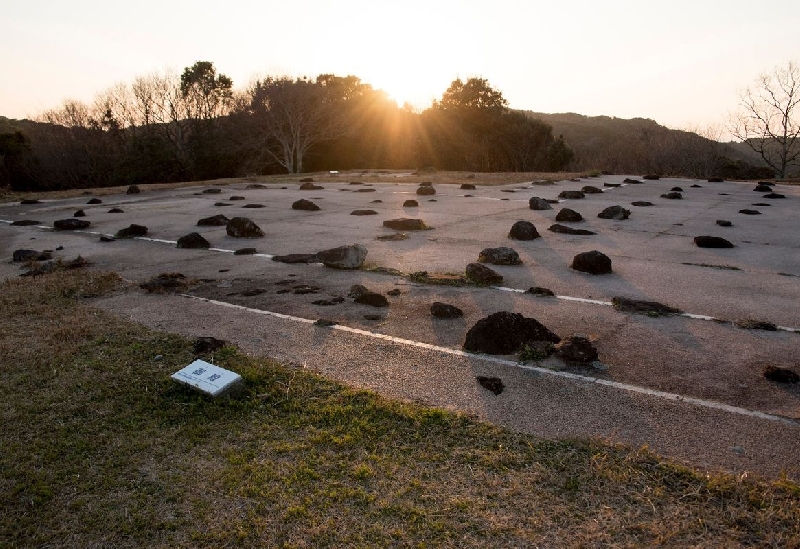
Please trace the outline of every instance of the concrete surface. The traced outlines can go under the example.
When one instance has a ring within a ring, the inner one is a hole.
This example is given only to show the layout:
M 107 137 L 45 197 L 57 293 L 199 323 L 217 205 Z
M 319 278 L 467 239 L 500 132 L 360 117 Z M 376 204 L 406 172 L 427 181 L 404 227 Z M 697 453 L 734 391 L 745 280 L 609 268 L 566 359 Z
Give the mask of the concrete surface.
M 417 196 L 415 183 L 349 185 L 345 175 L 321 179 L 322 190 L 300 191 L 297 184 L 270 185 L 268 189 L 246 189 L 244 183 L 225 187 L 220 195 L 199 194 L 201 187 L 103 197 L 103 205 L 87 205 L 88 196 L 28 205 L 0 204 L 0 221 L 35 219 L 48 226 L 82 208 L 93 225 L 85 232 L 62 232 L 0 223 L 0 277 L 13 277 L 21 272 L 10 256 L 17 248 L 64 249 L 55 256 L 70 259 L 80 254 L 97 268 L 114 270 L 137 284 L 166 271 L 206 280 L 192 290 L 194 296 L 242 306 L 238 309 L 190 298 L 146 295 L 136 289 L 98 301 L 97 305 L 151 326 L 190 335 L 211 335 L 234 341 L 247 351 L 307 367 L 344 382 L 394 396 L 473 413 L 491 421 L 544 436 L 600 436 L 636 445 L 648 444 L 659 452 L 698 466 L 800 478 L 800 387 L 772 384 L 760 375 L 766 364 L 800 369 L 800 279 L 800 187 L 775 186 L 787 199 L 765 199 L 748 183 L 664 179 L 619 187 L 556 204 L 549 212 L 528 209 L 529 197 L 555 198 L 560 191 L 620 182 L 626 176 L 606 176 L 548 186 L 518 184 L 494 187 L 465 191 L 451 185 L 439 185 L 435 196 Z M 653 300 L 725 321 L 749 318 L 771 321 L 787 329 L 772 332 L 744 330 L 729 324 L 683 317 L 656 318 L 621 313 L 606 305 L 485 288 L 419 285 L 406 278 L 367 271 L 343 272 L 315 265 L 287 265 L 271 261 L 268 255 L 311 252 L 353 242 L 368 247 L 367 266 L 393 268 L 408 273 L 418 271 L 462 273 L 484 247 L 509 246 L 521 253 L 522 266 L 491 266 L 505 277 L 504 287 L 522 291 L 534 285 L 548 287 L 561 297 L 609 302 L 614 296 Z M 460 349 L 466 331 L 479 319 L 502 309 L 537 318 L 562 337 L 577 332 L 591 335 L 608 370 L 568 367 L 552 358 L 540 365 L 577 378 L 518 367 L 512 357 L 465 356 L 445 350 Z M 346 302 L 325 308 L 310 302 L 346 294 L 355 282 L 376 291 L 401 290 L 385 310 Z M 224 227 L 195 227 L 198 219 L 217 214 L 250 217 L 267 233 L 262 239 L 246 240 L 227 237 Z M 594 277 L 568 269 L 573 255 L 596 248 L 612 258 L 614 274 Z M 408 233 L 408 240 L 389 242 L 375 238 L 395 232 L 382 227 L 382 220 L 418 216 L 434 229 Z M 596 236 L 570 236 L 547 231 L 560 207 L 567 206 L 580 212 L 586 221 L 566 224 L 598 232 Z M 112 234 L 132 223 L 147 225 L 151 238 L 100 243 L 98 233 Z M 506 238 L 512 223 L 521 219 L 532 221 L 543 238 L 520 243 Z M 216 250 L 181 250 L 173 242 L 193 230 L 204 235 Z M 455 304 L 466 312 L 462 319 L 442 320 L 429 316 L 433 300 Z M 325 318 L 367 333 L 316 327 L 307 322 L 259 314 L 258 309 L 310 320 Z M 504 380 L 506 391 L 497 397 L 475 384 L 474 375 L 497 375 Z M 691 241 L 698 235 L 722 236 L 736 245 L 730 249 L 699 249 Z M 599 211 L 616 203 L 633 211 L 628 221 L 597 219 Z M 300 198 L 310 199 L 322 208 L 316 212 L 291 210 L 291 203 Z M 320 288 L 315 294 L 275 293 L 302 283 Z M 658 197 L 676 185 L 684 188 L 684 200 L 669 200 Z M 233 250 L 251 245 L 265 256 L 232 256 Z M 649 389 L 704 401 L 688 402 L 639 390 Z M 375 216 L 350 216 L 352 209 L 378 210 Z M 749 216 L 737 213 L 741 208 L 759 209 L 763 215 Z M 409 197 L 420 201 L 418 209 L 401 206 Z M 651 200 L 653 207 L 630 206 L 635 200 Z M 718 218 L 734 222 L 728 229 L 714 224 Z M 242 209 L 248 203 L 263 203 L 264 209 Z M 244 201 L 227 201 L 231 195 L 246 196 Z M 265 290 L 247 298 L 241 291 Z M 124 214 L 107 213 L 113 207 L 123 208 Z M 364 315 L 379 314 L 379 320 L 365 320 Z

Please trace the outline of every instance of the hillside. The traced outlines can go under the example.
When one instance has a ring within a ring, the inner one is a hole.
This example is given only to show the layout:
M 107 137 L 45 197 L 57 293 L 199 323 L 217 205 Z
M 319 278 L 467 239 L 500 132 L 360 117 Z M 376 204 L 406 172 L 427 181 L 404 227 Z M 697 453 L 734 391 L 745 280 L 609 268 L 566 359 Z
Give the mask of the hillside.
M 734 178 L 750 178 L 771 177 L 768 173 L 755 169 L 763 167 L 758 157 L 744 145 L 737 143 L 727 144 L 707 139 L 694 133 L 665 127 L 652 120 L 640 118 L 626 119 L 604 116 L 591 117 L 573 113 L 548 114 L 526 111 L 527 116 L 544 121 L 552 126 L 555 135 L 562 135 L 575 154 L 571 169 L 582 170 L 598 169 L 621 173 L 653 172 L 668 175 L 684 175 L 696 177 L 724 176 Z

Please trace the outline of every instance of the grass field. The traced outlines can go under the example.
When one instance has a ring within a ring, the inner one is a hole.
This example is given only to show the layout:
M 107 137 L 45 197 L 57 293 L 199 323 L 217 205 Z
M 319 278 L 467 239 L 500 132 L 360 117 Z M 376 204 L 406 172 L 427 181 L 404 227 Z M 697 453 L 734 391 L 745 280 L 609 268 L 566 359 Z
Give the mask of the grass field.
M 5 282 L 0 287 L 0 467 L 0 547 L 644 547 L 800 547 L 800 487 L 793 483 L 697 472 L 664 459 L 644 449 L 631 449 L 590 440 L 550 441 L 506 431 L 462 415 L 386 399 L 225 347 L 208 359 L 245 377 L 247 390 L 241 399 L 211 400 L 172 382 L 168 376 L 194 359 L 191 340 L 152 331 L 91 308 L 85 300 L 123 287 L 117 274 L 79 270 Z

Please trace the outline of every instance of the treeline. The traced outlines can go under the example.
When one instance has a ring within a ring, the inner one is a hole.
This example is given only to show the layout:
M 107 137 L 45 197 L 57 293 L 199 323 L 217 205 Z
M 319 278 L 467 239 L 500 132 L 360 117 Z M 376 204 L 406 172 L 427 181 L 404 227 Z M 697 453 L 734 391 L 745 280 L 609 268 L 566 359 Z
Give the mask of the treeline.
M 399 107 L 383 92 L 353 76 L 320 75 L 316 79 L 268 77 L 237 90 L 228 76 L 218 73 L 213 63 L 203 61 L 186 68 L 182 73 L 154 73 L 100 92 L 91 104 L 66 100 L 60 107 L 41 114 L 36 121 L 0 121 L 0 184 L 19 190 L 44 190 L 197 180 L 264 174 L 379 167 L 400 169 L 432 166 L 441 170 L 496 171 L 558 171 L 566 168 L 572 159 L 572 151 L 547 123 L 510 110 L 502 94 L 480 78 L 454 81 L 439 100 L 422 113 Z
M 771 178 L 775 176 L 774 170 L 765 165 L 749 148 L 721 142 L 722 128 L 713 126 L 692 131 L 668 129 L 652 120 L 639 118 L 623 119 L 604 116 L 590 117 L 573 113 L 551 114 L 527 112 L 528 116 L 551 125 L 555 132 L 563 135 L 574 153 L 571 168 L 577 171 L 596 169 L 616 173 L 650 173 L 698 178 L 721 177 L 728 179 L 750 179 Z

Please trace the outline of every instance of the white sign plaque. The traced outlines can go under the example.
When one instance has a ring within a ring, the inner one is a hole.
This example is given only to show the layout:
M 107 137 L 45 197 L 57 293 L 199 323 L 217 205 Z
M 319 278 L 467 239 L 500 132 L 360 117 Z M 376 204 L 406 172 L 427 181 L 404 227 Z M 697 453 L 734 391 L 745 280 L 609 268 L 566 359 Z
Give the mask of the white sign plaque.
M 188 385 L 210 395 L 215 397 L 227 392 L 243 382 L 241 376 L 233 372 L 198 359 L 171 376 L 176 381 Z

